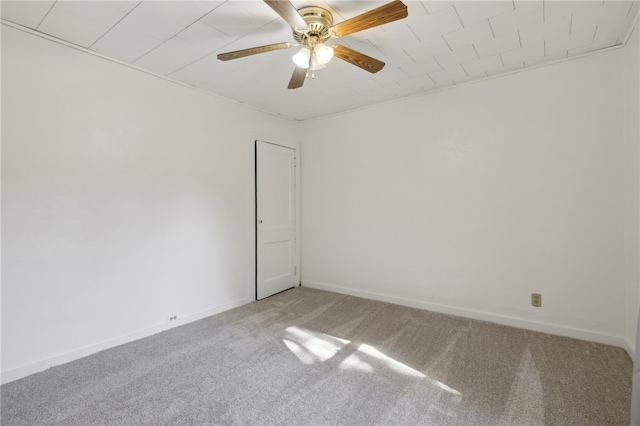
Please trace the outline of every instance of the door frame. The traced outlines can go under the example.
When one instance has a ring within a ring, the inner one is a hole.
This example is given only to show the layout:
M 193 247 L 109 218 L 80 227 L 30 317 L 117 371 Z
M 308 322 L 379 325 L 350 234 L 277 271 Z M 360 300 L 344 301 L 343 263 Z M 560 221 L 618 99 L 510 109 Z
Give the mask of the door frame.
M 301 254 L 300 250 L 301 244 L 301 208 L 301 173 L 300 171 L 301 157 L 300 143 L 281 140 L 273 138 L 260 138 L 254 140 L 254 233 L 255 237 L 254 246 L 255 269 L 254 282 L 254 300 L 258 300 L 257 286 L 258 284 L 258 219 L 257 215 L 258 203 L 258 194 L 257 181 L 258 177 L 257 170 L 258 162 L 257 147 L 258 143 L 264 143 L 289 148 L 294 150 L 294 183 L 295 187 L 294 191 L 295 203 L 295 244 L 294 265 L 296 268 L 296 277 L 297 286 L 301 286 Z

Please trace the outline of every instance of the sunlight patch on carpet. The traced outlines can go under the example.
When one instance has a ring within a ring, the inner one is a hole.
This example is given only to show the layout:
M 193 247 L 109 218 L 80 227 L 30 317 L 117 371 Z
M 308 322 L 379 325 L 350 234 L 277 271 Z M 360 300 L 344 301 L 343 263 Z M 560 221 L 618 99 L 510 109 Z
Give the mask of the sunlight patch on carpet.
M 387 368 L 399 374 L 412 377 L 425 378 L 426 375 L 386 355 L 369 345 L 365 344 L 361 344 L 355 353 L 351 355 L 340 364 L 340 368 L 351 368 L 362 369 L 361 366 L 366 364 L 370 369 L 372 364 L 377 364 L 381 367 Z M 368 359 L 368 362 L 362 359 Z
M 308 365 L 326 361 L 331 358 L 350 342 L 349 340 L 341 339 L 327 334 L 299 328 L 294 326 L 286 329 L 283 341 L 290 351 L 296 355 L 301 362 Z
M 355 346 L 351 341 L 324 333 L 292 326 L 285 329 L 284 343 L 287 347 L 302 363 L 309 365 L 324 362 L 332 358 L 343 349 L 349 345 Z M 462 396 L 460 392 L 437 380 L 431 378 L 419 371 L 386 355 L 368 344 L 360 344 L 355 351 L 348 356 L 339 364 L 338 368 L 346 370 L 353 370 L 368 373 L 372 373 L 378 370 L 390 370 L 397 374 L 413 378 L 426 380 L 434 387 L 456 396 Z

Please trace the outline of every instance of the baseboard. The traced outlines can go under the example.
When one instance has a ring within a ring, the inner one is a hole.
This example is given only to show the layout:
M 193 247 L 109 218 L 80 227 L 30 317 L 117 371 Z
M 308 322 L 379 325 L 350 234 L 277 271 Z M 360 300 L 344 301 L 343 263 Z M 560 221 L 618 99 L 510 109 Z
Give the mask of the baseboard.
M 596 332 L 590 330 L 534 321 L 486 312 L 433 303 L 361 290 L 352 289 L 310 280 L 302 280 L 302 286 L 344 294 L 416 308 L 441 313 L 459 316 L 474 319 L 551 334 L 611 345 L 623 348 L 630 354 L 634 353 L 631 346 L 625 337 Z
M 175 321 L 159 324 L 115 338 L 81 348 L 33 363 L 27 364 L 14 369 L 2 372 L 0 378 L 0 383 L 4 384 L 56 366 L 76 360 L 101 351 L 149 336 L 229 310 L 244 305 L 253 301 L 253 299 L 247 298 L 228 303 L 223 305 L 200 312 L 184 316 Z
M 632 361 L 635 360 L 635 346 L 632 342 L 627 339 L 624 339 L 624 349 L 626 350 Z

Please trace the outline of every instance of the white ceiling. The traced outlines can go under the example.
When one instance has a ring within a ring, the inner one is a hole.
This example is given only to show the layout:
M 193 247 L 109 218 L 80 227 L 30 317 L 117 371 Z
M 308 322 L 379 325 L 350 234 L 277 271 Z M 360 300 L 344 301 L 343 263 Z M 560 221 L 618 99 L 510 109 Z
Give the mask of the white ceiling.
M 281 50 L 225 62 L 216 59 L 218 53 L 285 41 L 293 42 L 290 28 L 269 6 L 258 0 L 194 1 L 24 1 L 2 1 L 0 14 L 3 19 L 208 92 L 243 103 L 268 112 L 298 120 L 350 110 L 403 97 L 410 96 L 567 58 L 625 43 L 640 12 L 640 1 L 557 1 L 553 0 L 449 1 L 402 0 L 408 7 L 409 18 L 347 36 L 336 41 L 387 63 L 382 71 L 372 74 L 336 58 L 300 89 L 290 90 L 286 88 L 294 68 L 291 57 L 298 49 Z M 310 5 L 321 6 L 331 11 L 336 23 L 377 7 L 392 0 L 292 0 L 296 8 Z

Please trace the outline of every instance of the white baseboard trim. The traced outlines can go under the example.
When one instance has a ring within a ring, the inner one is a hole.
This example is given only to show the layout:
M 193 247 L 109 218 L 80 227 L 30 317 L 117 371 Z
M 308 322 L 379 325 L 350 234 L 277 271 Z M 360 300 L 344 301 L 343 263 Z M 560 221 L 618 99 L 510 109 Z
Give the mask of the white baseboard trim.
M 635 346 L 632 342 L 627 339 L 624 339 L 624 349 L 626 350 L 632 361 L 635 360 Z
M 495 323 L 529 330 L 611 345 L 623 348 L 631 355 L 633 353 L 631 344 L 624 337 L 578 328 L 529 320 L 508 316 L 473 310 L 394 296 L 362 290 L 353 289 L 309 280 L 302 280 L 302 286 L 322 290 L 380 301 L 441 313 L 453 315 Z
M 33 363 L 27 364 L 1 373 L 0 379 L 0 383 L 4 384 L 48 369 L 52 367 L 73 361 L 104 350 L 146 337 L 217 314 L 249 303 L 254 300 L 248 298 L 238 300 L 213 308 L 200 312 L 184 316 L 179 318 L 175 321 L 162 323 L 115 338 L 87 346 L 62 354 Z

